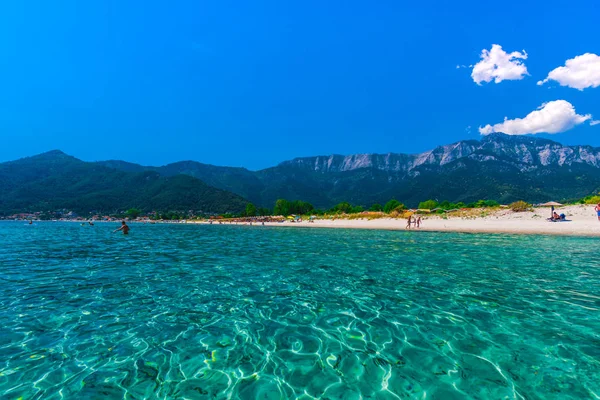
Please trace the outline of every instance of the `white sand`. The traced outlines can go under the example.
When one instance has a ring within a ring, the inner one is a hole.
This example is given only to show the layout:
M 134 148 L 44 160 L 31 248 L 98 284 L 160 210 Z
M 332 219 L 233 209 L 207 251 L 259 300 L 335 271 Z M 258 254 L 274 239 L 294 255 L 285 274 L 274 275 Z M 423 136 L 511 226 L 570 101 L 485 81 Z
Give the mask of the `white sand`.
M 427 215 L 422 217 L 421 229 L 412 227 L 410 230 L 433 231 L 497 233 L 535 234 L 575 235 L 588 236 L 600 236 L 600 224 L 593 206 L 587 205 L 578 205 L 555 208 L 558 214 L 564 213 L 569 221 L 559 222 L 550 222 L 546 220 L 550 215 L 550 208 L 537 208 L 532 212 L 514 212 L 504 209 L 499 210 L 486 217 L 449 217 L 445 219 L 436 215 Z M 326 219 L 319 219 L 312 223 L 305 221 L 298 223 L 286 222 L 282 223 L 266 223 L 267 226 L 315 228 L 344 228 L 369 229 L 406 230 L 406 219 L 383 218 L 370 220 L 364 219 L 355 219 L 351 220 L 343 219 L 330 220 Z M 257 227 L 262 224 L 253 224 Z

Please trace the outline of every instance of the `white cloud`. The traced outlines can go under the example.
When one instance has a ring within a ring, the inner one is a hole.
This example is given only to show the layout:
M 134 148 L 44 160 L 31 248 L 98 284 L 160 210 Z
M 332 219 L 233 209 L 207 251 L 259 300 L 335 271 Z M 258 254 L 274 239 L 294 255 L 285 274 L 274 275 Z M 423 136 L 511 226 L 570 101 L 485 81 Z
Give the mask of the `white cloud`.
M 485 135 L 496 132 L 500 132 L 512 135 L 518 135 L 542 133 L 548 133 L 553 134 L 566 131 L 592 118 L 591 114 L 583 115 L 577 114 L 572 104 L 564 100 L 557 100 L 542 104 L 537 110 L 533 111 L 523 118 L 518 118 L 510 120 L 505 118 L 504 122 L 492 125 L 487 125 L 483 127 L 479 127 L 480 134 Z
M 536 82 L 539 86 L 551 80 L 557 81 L 560 85 L 582 90 L 590 87 L 594 88 L 600 86 L 600 56 L 591 53 L 587 53 L 566 61 L 564 66 L 559 67 L 553 70 L 549 73 L 547 78 L 542 81 Z
M 600 124 L 600 120 L 594 120 L 590 121 L 590 126 L 594 126 Z
M 481 61 L 474 65 L 471 75 L 475 83 L 480 84 L 483 82 L 491 82 L 493 79 L 495 83 L 499 83 L 504 80 L 521 80 L 528 74 L 526 66 L 520 59 L 527 59 L 527 54 L 523 49 L 522 53 L 517 51 L 510 53 L 506 53 L 499 44 L 493 44 L 491 50 L 483 49 L 481 55 Z

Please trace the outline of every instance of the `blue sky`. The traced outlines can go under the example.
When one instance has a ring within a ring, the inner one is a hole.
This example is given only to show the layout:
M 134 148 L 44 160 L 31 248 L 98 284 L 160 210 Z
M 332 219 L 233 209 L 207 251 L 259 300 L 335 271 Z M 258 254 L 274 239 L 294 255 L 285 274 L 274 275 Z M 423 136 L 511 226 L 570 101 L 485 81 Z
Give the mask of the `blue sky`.
M 552 80 L 542 85 L 535 84 L 570 59 L 587 53 L 600 54 L 598 22 L 600 3 L 592 1 L 552 1 L 490 3 L 478 1 L 448 2 L 444 1 L 410 2 L 307 1 L 294 3 L 278 1 L 160 2 L 28 2 L 4 2 L 0 7 L 0 77 L 0 162 L 57 148 L 84 160 L 121 159 L 153 166 L 188 159 L 214 164 L 260 169 L 294 157 L 333 154 L 405 152 L 414 153 L 459 140 L 481 138 L 478 128 L 502 123 L 505 118 L 523 118 L 545 103 L 564 99 L 580 117 L 566 132 L 543 136 L 568 144 L 600 145 L 600 125 L 590 126 L 590 122 L 600 118 L 600 87 L 579 90 Z M 528 58 L 515 60 L 524 64 L 528 73 L 519 79 L 475 83 L 471 74 L 484 49 L 490 50 L 495 43 L 507 52 L 526 52 Z M 570 113 L 568 106 L 551 112 Z

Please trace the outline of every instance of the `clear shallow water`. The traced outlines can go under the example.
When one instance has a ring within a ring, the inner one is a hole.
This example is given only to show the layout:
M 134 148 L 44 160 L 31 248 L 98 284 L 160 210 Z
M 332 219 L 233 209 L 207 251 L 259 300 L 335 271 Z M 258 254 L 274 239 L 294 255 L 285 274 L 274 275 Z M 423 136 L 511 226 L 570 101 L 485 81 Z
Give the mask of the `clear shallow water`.
M 390 399 L 399 398 L 462 399 L 576 399 L 600 397 L 600 255 L 598 239 L 586 238 L 277 228 L 230 226 L 133 225 L 130 237 L 110 233 L 116 224 L 82 227 L 74 223 L 39 223 L 34 226 L 0 221 L 0 398 L 14 399 L 105 398 L 266 398 Z

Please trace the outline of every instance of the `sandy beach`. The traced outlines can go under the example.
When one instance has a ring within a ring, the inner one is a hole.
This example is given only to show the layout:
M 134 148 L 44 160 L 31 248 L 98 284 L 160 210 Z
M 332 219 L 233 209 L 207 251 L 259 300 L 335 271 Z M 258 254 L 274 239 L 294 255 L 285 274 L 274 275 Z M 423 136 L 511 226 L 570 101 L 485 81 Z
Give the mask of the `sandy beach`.
M 600 225 L 593 205 L 574 205 L 555 208 L 558 213 L 566 215 L 566 221 L 558 222 L 551 222 L 546 219 L 550 216 L 550 208 L 542 207 L 526 212 L 514 212 L 508 209 L 490 210 L 481 210 L 478 216 L 454 215 L 441 216 L 437 215 L 422 215 L 422 223 L 420 228 L 410 227 L 415 231 L 437 231 L 483 233 L 540 234 L 583 236 L 600 236 Z M 406 230 L 406 220 L 397 218 L 361 219 L 340 219 L 318 219 L 313 222 L 309 222 L 305 220 L 301 222 L 265 223 L 265 226 L 308 228 L 336 228 L 367 229 Z

